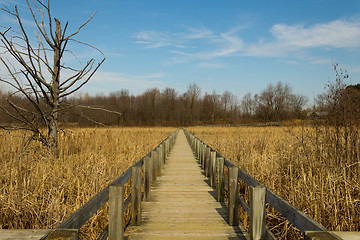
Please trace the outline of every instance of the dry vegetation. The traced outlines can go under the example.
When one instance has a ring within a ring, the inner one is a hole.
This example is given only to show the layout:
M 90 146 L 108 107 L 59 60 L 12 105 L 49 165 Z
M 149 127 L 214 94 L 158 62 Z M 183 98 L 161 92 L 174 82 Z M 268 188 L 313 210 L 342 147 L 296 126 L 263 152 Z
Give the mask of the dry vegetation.
M 340 231 L 360 231 L 360 203 L 359 148 L 358 135 L 345 142 L 340 138 L 334 139 L 335 133 L 331 128 L 310 126 L 294 127 L 205 127 L 189 128 L 189 130 L 228 159 L 239 166 L 258 180 L 329 229 Z M 301 237 L 298 231 L 290 227 L 289 223 L 283 221 L 274 210 L 268 208 L 268 224 L 277 237 L 284 239 L 295 239 Z M 248 220 L 242 213 L 242 221 L 246 224 Z M 355 162 L 350 160 L 355 158 Z
M 18 229 L 31 228 L 53 228 L 77 209 L 134 163 L 151 150 L 172 132 L 173 128 L 89 128 L 85 129 L 69 129 L 59 135 L 59 160 L 53 160 L 49 159 L 46 151 L 37 143 L 33 142 L 24 150 L 26 137 L 25 133 L 15 133 L 1 132 L 0 143 L 0 229 L 14 228 Z M 94 233 L 107 225 L 106 206 L 99 213 L 88 222 L 87 226 L 83 227 L 81 234 L 84 239 L 91 239 L 95 237 Z

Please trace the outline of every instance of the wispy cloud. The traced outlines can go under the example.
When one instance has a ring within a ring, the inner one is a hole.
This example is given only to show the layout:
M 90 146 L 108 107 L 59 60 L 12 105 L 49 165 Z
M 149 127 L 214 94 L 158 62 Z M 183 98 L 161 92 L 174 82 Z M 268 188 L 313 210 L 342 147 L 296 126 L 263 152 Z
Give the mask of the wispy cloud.
M 93 94 L 101 92 L 104 93 L 108 93 L 118 89 L 126 89 L 130 90 L 133 94 L 139 94 L 149 88 L 159 88 L 163 85 L 161 80 L 167 76 L 161 72 L 138 75 L 131 75 L 123 73 L 98 71 L 93 77 L 89 83 L 85 85 L 82 91 L 85 92 L 89 92 Z
M 228 66 L 223 63 L 219 63 L 207 62 L 202 62 L 197 65 L 198 66 L 204 68 L 219 68 L 217 69 L 225 68 Z
M 168 52 L 177 55 L 174 59 L 174 63 L 186 62 L 196 59 L 212 59 L 220 57 L 237 56 L 257 56 L 286 57 L 300 51 L 315 48 L 320 48 L 327 49 L 336 48 L 351 49 L 360 47 L 360 22 L 357 20 L 335 20 L 329 22 L 310 25 L 309 26 L 301 25 L 274 24 L 267 32 L 271 34 L 272 38 L 266 41 L 249 42 L 245 42 L 242 34 L 246 34 L 247 28 L 241 25 L 237 26 L 226 31 L 217 33 L 205 27 L 195 28 L 188 28 L 187 31 L 174 33 L 166 32 L 146 31 L 137 33 L 134 35 L 137 39 L 139 44 L 145 44 L 152 48 L 168 46 L 174 48 Z M 320 57 L 316 60 L 312 60 L 311 64 L 323 64 L 325 60 Z M 182 50 L 176 50 L 181 46 Z
M 311 60 L 310 63 L 313 64 L 325 64 L 329 65 L 334 61 L 331 59 L 318 59 L 314 60 Z
M 184 34 L 184 38 L 189 39 L 210 39 L 215 37 L 214 33 L 210 30 L 204 27 L 200 27 L 202 28 L 189 28 L 189 30 L 188 32 Z
M 303 48 L 310 47 L 334 47 L 339 48 L 360 47 L 360 23 L 343 20 L 337 20 L 331 22 L 319 24 L 315 24 L 306 28 L 305 26 L 301 25 L 293 25 L 277 24 L 272 27 L 270 31 L 279 43 Z
M 134 36 L 137 40 L 136 43 L 146 45 L 147 48 L 158 48 L 162 47 L 180 45 L 182 47 L 181 42 L 177 41 L 173 34 L 168 32 L 161 32 L 152 30 L 150 31 L 143 31 L 135 33 Z

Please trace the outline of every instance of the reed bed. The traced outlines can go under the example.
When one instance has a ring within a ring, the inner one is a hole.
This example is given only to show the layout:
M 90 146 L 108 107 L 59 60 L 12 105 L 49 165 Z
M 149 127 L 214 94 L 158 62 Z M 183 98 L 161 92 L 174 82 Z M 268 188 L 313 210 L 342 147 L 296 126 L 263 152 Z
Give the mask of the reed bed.
M 348 147 L 350 141 L 340 143 L 342 139 L 334 141 L 331 129 L 317 128 L 310 126 L 300 126 L 294 127 L 289 126 L 285 127 L 205 127 L 187 128 L 194 134 L 224 156 L 291 203 L 330 230 L 343 231 L 360 231 L 360 207 L 359 144 L 357 137 L 356 142 L 352 141 L 353 148 Z M 268 207 L 267 225 L 275 233 L 277 238 L 284 239 L 298 239 L 302 237 L 299 231 L 295 229 L 274 210 Z M 240 212 L 242 222 L 247 225 L 249 220 L 245 212 Z M 240 184 L 240 191 L 248 199 L 248 191 Z M 348 161 L 351 154 L 353 161 Z M 343 147 L 341 152 L 339 145 Z M 350 155 L 349 149 L 353 149 Z
M 151 150 L 172 132 L 174 128 L 80 128 L 78 129 L 68 129 L 60 133 L 59 140 L 59 158 L 55 160 L 49 158 L 46 150 L 37 143 L 33 142 L 25 148 L 27 144 L 27 137 L 25 132 L 0 132 L 0 229 L 6 229 L 53 228 L 57 225 L 137 161 Z M 94 239 L 107 224 L 107 208 L 105 205 L 81 230 L 81 239 Z

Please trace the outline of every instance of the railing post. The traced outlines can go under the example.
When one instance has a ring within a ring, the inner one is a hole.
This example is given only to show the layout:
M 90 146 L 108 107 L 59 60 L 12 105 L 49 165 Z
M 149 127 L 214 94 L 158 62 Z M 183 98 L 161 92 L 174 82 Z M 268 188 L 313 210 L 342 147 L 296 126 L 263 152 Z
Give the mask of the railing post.
M 205 145 L 203 142 L 201 145 L 201 155 L 202 167 L 205 171 L 205 154 L 206 148 L 205 150 Z
M 199 164 L 201 164 L 200 155 L 200 142 L 197 138 L 196 143 L 196 153 L 197 159 Z
M 113 185 L 109 187 L 109 240 L 123 240 L 124 238 L 124 222 L 123 218 L 124 212 L 124 186 L 122 185 Z
M 131 224 L 135 226 L 139 226 L 141 222 L 141 166 L 133 166 L 131 169 L 132 174 L 131 179 Z
M 238 213 L 238 199 L 237 201 L 238 193 L 238 167 L 230 167 L 228 171 L 229 171 L 229 200 L 228 204 L 229 218 L 229 225 L 232 226 L 238 226 L 239 222 Z
M 152 168 L 151 170 L 152 165 L 151 164 L 151 160 L 149 157 L 145 157 L 144 160 L 144 200 L 146 201 L 150 201 L 151 183 L 151 174 Z
M 266 238 L 266 227 L 265 216 L 266 218 L 265 200 L 266 188 L 263 186 L 256 186 L 254 187 L 250 187 L 250 236 L 251 240 L 255 240 L 264 239 Z
M 163 144 L 160 144 L 157 150 L 158 152 L 158 159 L 159 169 L 158 174 L 161 175 L 162 175 L 163 171 L 164 164 L 163 157 Z
M 169 149 L 169 142 L 168 138 L 165 142 L 165 156 L 164 161 L 166 164 L 166 160 L 169 155 L 170 150 Z
M 210 151 L 211 151 L 210 147 L 206 147 L 205 162 L 205 169 L 206 177 L 209 177 L 210 175 Z
M 212 187 L 216 187 L 216 152 L 214 151 L 212 151 L 210 155 L 210 182 Z
M 224 158 L 220 157 L 216 159 L 218 161 L 216 161 L 217 179 L 217 201 L 220 202 L 224 202 L 224 196 L 225 198 L 224 189 Z
M 157 166 L 158 168 L 157 155 L 156 150 L 153 150 L 151 153 L 151 157 L 152 171 L 152 175 L 151 179 L 153 186 L 156 182 L 157 178 Z

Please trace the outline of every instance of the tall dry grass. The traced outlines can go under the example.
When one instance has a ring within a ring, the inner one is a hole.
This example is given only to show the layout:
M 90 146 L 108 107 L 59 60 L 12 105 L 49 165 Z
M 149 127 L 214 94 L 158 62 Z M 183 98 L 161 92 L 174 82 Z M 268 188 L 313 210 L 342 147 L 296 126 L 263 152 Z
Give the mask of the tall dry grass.
M 53 228 L 82 205 L 139 159 L 150 151 L 175 129 L 172 128 L 88 128 L 86 129 L 69 129 L 61 133 L 59 139 L 59 158 L 55 160 L 49 159 L 46 151 L 38 143 L 32 142 L 25 150 L 26 140 L 26 134 L 18 132 L 0 132 L 0 229 L 13 228 L 17 229 L 32 228 Z M 107 223 L 107 211 L 106 206 L 81 229 L 81 235 L 83 239 L 93 239 Z
M 342 150 L 342 156 L 336 154 L 339 142 L 334 141 L 330 134 L 331 129 L 318 127 L 302 126 L 294 127 L 289 126 L 285 127 L 203 127 L 189 128 L 189 130 L 224 156 L 291 203 L 330 230 L 343 231 L 360 231 L 360 190 L 359 151 L 351 152 L 358 155 L 351 159 L 357 159 L 357 162 L 349 162 L 345 157 L 349 158 L 349 154 L 345 154 Z M 271 229 L 275 232 L 277 237 L 283 239 L 296 239 L 302 237 L 298 230 L 291 228 L 289 223 L 285 221 L 273 209 L 269 209 L 268 216 L 268 223 Z M 248 218 L 241 214 L 243 222 L 248 223 Z M 349 149 L 347 145 L 342 149 Z M 357 141 L 357 150 L 360 146 Z M 246 194 L 245 190 L 239 189 Z

